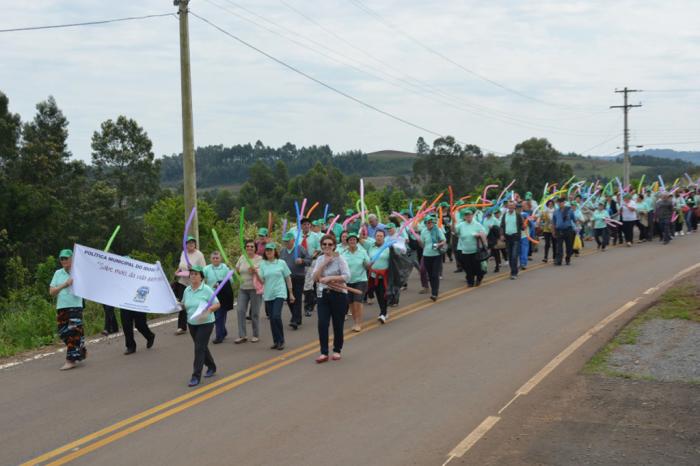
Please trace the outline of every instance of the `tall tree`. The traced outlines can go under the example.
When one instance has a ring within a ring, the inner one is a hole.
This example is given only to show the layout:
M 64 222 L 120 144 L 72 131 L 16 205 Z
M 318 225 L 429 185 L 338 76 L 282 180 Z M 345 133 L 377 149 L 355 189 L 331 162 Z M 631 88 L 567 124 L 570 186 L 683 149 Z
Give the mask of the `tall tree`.
M 129 208 L 141 209 L 151 201 L 159 191 L 159 162 L 155 160 L 152 150 L 152 143 L 144 129 L 134 120 L 121 115 L 114 121 L 110 119 L 103 122 L 100 127 L 100 131 L 94 132 L 92 138 L 92 161 L 99 175 L 115 188 L 117 193 L 117 205 L 118 209 Z
M 517 180 L 517 186 L 524 192 L 528 191 L 538 196 L 543 190 L 546 183 L 553 180 L 564 182 L 574 174 L 570 165 L 560 161 L 560 154 L 546 138 L 531 138 L 516 145 L 512 156 L 511 167 L 514 176 Z
M 0 90 L 0 170 L 3 170 L 7 164 L 15 160 L 18 153 L 18 144 L 20 139 L 21 129 L 21 124 L 20 115 L 9 112 L 9 98 Z

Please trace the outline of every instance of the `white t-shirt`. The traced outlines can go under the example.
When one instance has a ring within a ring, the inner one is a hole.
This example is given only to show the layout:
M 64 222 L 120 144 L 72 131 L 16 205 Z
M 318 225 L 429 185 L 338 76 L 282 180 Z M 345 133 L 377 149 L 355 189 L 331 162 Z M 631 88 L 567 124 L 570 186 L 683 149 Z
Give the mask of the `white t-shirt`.
M 621 208 L 622 220 L 625 221 L 634 221 L 638 220 L 637 212 L 636 209 L 637 205 L 635 201 L 631 200 L 627 203 L 623 201 Z M 630 207 L 634 209 L 636 210 L 631 210 Z

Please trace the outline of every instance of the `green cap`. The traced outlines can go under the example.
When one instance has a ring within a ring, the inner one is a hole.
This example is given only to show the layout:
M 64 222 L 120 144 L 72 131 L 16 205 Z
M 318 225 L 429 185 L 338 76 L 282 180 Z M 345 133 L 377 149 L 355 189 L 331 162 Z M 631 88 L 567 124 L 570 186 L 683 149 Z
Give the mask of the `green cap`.
M 525 195 L 525 200 L 531 200 L 533 196 L 531 192 L 527 192 Z
M 295 235 L 289 231 L 282 236 L 283 241 L 287 241 L 295 239 Z
M 259 228 L 258 233 L 259 236 L 267 236 L 269 232 L 268 233 L 268 229 L 263 227 L 264 228 Z
M 190 272 L 194 271 L 195 272 L 203 273 L 204 271 L 203 267 L 196 265 L 194 265 L 189 268 Z
M 433 215 L 429 215 L 425 217 L 425 222 L 431 221 L 429 222 L 435 222 L 436 220 L 436 219 Z
M 319 226 L 323 224 L 323 220 L 315 220 L 311 222 L 313 226 Z
M 329 213 L 326 219 L 331 219 L 335 218 L 335 214 L 333 213 Z
M 474 214 L 474 210 L 471 208 L 468 208 L 464 209 L 463 215 L 472 214 L 472 215 Z
M 186 241 L 187 242 L 188 242 L 192 241 L 196 243 L 197 241 L 195 237 L 191 235 L 188 235 Z
M 451 205 L 447 202 L 444 201 L 439 203 L 439 207 L 448 207 Z
M 346 216 L 351 216 L 355 214 L 355 211 L 352 209 L 347 209 L 345 213 Z
M 270 242 L 266 244 L 264 249 L 266 250 L 269 249 L 276 249 L 276 244 L 274 242 Z
M 68 258 L 72 257 L 73 253 L 71 249 L 62 249 L 59 254 L 59 258 Z
M 348 234 L 347 239 L 354 238 L 359 240 L 359 236 L 358 233 L 354 232 L 352 232 Z
M 387 229 L 395 229 L 396 227 L 396 225 L 392 222 L 390 222 L 385 225 L 386 230 Z

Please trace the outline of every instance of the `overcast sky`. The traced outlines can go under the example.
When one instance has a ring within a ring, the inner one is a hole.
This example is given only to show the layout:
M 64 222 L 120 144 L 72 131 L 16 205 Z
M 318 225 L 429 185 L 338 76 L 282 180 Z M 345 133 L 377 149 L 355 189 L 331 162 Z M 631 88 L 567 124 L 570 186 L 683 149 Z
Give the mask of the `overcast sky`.
M 191 0 L 190 9 L 255 46 L 337 89 L 416 125 L 498 153 L 509 153 L 517 143 L 532 136 L 546 137 L 560 150 L 607 156 L 622 144 L 622 112 L 607 107 L 622 104 L 622 96 L 612 91 L 625 86 L 651 91 L 632 95 L 630 103 L 644 103 L 630 112 L 632 144 L 658 144 L 679 150 L 700 150 L 700 0 L 638 1 L 546 1 L 506 0 L 472 1 L 362 0 L 380 19 L 362 10 L 353 0 Z M 0 89 L 9 96 L 11 110 L 31 120 L 36 103 L 53 94 L 69 121 L 69 148 L 78 159 L 90 160 L 90 137 L 102 121 L 123 114 L 137 120 L 153 140 L 156 156 L 181 152 L 181 131 L 178 24 L 174 16 L 106 25 L 0 34 Z M 418 136 L 432 142 L 435 136 L 368 109 L 296 74 L 191 16 L 190 21 L 195 145 L 253 143 L 258 139 L 270 146 L 328 144 L 335 152 L 356 149 L 369 152 L 382 149 L 413 150 Z M 0 29 L 85 21 L 177 11 L 170 0 L 141 0 L 137 2 L 1 0 Z

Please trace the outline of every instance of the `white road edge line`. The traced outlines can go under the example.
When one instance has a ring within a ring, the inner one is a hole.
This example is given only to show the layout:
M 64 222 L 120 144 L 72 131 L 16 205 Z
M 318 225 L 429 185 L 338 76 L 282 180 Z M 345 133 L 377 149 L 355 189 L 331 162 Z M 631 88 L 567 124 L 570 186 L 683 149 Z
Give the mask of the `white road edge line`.
M 488 416 L 484 421 L 460 442 L 449 454 L 450 457 L 461 457 L 497 423 L 500 419 L 500 417 L 494 416 Z
M 526 395 L 562 362 L 589 339 L 614 320 L 638 303 L 640 297 L 626 303 L 598 323 L 582 335 L 553 359 L 534 376 L 516 391 L 516 395 L 502 408 L 498 411 L 499 415 L 521 395 Z M 449 453 L 448 458 L 442 466 L 446 466 L 454 457 L 461 457 L 481 439 L 501 418 L 497 416 L 489 416 L 471 432 Z M 656 291 L 700 267 L 700 263 L 695 264 L 677 273 L 672 277 L 663 281 L 654 287 L 642 293 L 647 295 L 650 290 Z
M 59 348 L 59 349 L 52 351 L 40 353 L 24 359 L 0 365 L 0 371 L 21 365 L 30 362 L 38 360 L 57 354 L 65 352 L 65 348 Z M 119 332 L 117 333 L 106 336 L 94 338 L 86 341 L 86 344 L 94 344 L 113 339 L 123 336 L 123 332 Z M 148 325 L 151 328 L 158 327 L 176 321 L 178 317 L 162 320 Z

